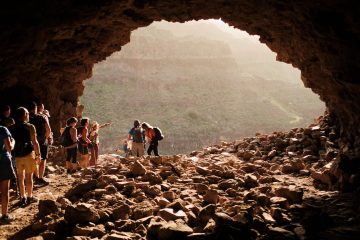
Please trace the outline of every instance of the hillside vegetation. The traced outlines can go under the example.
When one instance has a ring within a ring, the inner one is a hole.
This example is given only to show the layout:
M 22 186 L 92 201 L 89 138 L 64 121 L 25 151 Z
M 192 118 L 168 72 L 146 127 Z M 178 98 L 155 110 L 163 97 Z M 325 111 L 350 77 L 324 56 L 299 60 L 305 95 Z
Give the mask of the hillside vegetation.
M 318 115 L 324 113 L 324 104 L 309 89 L 305 89 L 301 83 L 299 71 L 283 63 L 276 62 L 274 53 L 257 41 L 255 37 L 246 36 L 238 36 L 229 31 L 225 31 L 217 25 L 205 21 L 182 24 L 174 24 L 163 22 L 154 23 L 148 27 L 139 29 L 132 33 L 130 42 L 119 52 L 114 54 L 105 61 L 95 66 L 93 77 L 87 81 L 84 95 L 81 99 L 81 104 L 85 105 L 84 115 L 101 123 L 112 122 L 111 127 L 101 130 L 101 138 L 102 152 L 110 152 L 116 149 L 131 127 L 134 119 L 147 122 L 162 129 L 165 137 L 160 146 L 160 154 L 186 153 L 221 140 L 233 140 L 259 132 L 269 132 L 307 125 Z

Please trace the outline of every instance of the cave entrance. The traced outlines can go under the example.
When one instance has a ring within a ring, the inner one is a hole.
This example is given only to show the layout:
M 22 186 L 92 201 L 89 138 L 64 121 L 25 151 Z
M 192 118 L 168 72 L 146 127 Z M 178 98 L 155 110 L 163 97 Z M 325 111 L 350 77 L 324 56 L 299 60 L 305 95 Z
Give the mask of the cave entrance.
M 192 150 L 224 140 L 229 141 L 253 135 L 257 132 L 268 133 L 275 131 L 305 126 L 313 121 L 313 118 L 323 113 L 325 106 L 311 90 L 304 88 L 300 76 L 300 71 L 287 64 L 276 61 L 276 54 L 265 45 L 260 43 L 258 36 L 251 36 L 245 32 L 231 27 L 220 20 L 213 20 L 192 21 L 184 23 L 155 22 L 147 27 L 140 28 L 132 32 L 130 42 L 104 61 L 95 65 L 92 78 L 85 82 L 85 91 L 80 101 L 85 107 L 83 115 L 99 122 L 112 122 L 111 128 L 101 130 L 102 152 L 111 152 L 120 145 L 132 125 L 134 119 L 147 122 L 162 129 L 166 137 L 161 143 L 161 154 L 169 154 L 188 153 Z

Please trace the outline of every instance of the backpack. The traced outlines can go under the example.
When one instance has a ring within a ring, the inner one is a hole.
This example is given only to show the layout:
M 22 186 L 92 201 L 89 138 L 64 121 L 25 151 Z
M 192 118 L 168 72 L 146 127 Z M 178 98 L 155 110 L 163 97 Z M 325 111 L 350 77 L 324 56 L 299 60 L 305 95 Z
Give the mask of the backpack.
M 154 127 L 153 129 L 155 133 L 155 139 L 159 141 L 163 140 L 164 139 L 164 135 L 162 133 L 161 129 L 157 127 Z
M 34 150 L 32 142 L 30 132 L 30 128 L 29 130 L 30 124 L 28 123 L 23 123 L 21 124 L 17 124 L 12 126 L 10 131 L 15 141 L 14 151 L 15 157 L 21 157 L 26 156 L 32 152 Z
M 47 122 L 44 116 L 43 116 L 39 114 L 35 114 L 30 117 L 30 121 L 29 122 L 35 126 L 37 137 L 38 142 L 41 144 L 45 143 L 46 139 L 46 127 Z
M 66 127 L 63 132 L 61 136 L 60 137 L 60 145 L 61 145 L 65 147 L 67 147 L 73 144 L 73 143 L 70 132 L 70 127 Z
M 141 143 L 145 142 L 142 140 L 144 139 L 143 136 L 143 132 L 141 128 L 134 128 L 133 142 L 137 143 Z

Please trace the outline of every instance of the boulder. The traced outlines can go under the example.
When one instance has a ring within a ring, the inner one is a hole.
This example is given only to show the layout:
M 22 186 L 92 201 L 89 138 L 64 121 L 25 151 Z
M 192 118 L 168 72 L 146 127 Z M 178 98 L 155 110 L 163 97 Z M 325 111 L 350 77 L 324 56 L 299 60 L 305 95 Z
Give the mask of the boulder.
M 142 176 L 146 173 L 146 169 L 145 168 L 139 161 L 135 161 L 131 167 L 130 168 L 130 173 L 134 176 Z
M 84 183 L 82 183 L 69 190 L 65 195 L 66 198 L 75 197 L 81 197 L 86 193 L 90 191 L 95 189 L 97 187 L 97 183 L 98 183 L 96 179 L 92 179 Z
M 39 211 L 38 213 L 38 217 L 41 218 L 45 216 L 52 214 L 50 213 L 55 213 L 59 211 L 59 204 L 56 202 L 52 200 L 40 200 L 39 203 L 38 207 Z
M 296 188 L 296 186 L 292 185 L 293 186 L 285 187 L 280 187 L 275 190 L 275 195 L 279 197 L 283 197 L 287 199 L 290 204 L 295 204 L 300 203 L 302 202 L 303 194 L 303 190 L 301 189 Z
M 124 220 L 128 219 L 130 214 L 130 210 L 131 210 L 129 205 L 125 204 L 121 205 L 121 206 L 114 209 L 112 215 L 114 220 L 120 220 L 118 219 Z
M 209 189 L 207 185 L 199 183 L 200 184 L 196 184 L 196 189 L 199 194 L 205 194 L 208 189 Z
M 82 203 L 80 203 L 75 206 L 70 206 L 66 207 L 64 217 L 66 221 L 72 224 L 81 223 L 86 223 L 91 222 L 95 223 L 99 221 L 100 217 L 96 209 L 90 204 Z
M 219 198 L 218 193 L 218 191 L 213 189 L 209 189 L 211 190 L 207 190 L 205 195 L 204 196 L 203 200 L 207 203 L 211 204 L 215 204 L 217 203 Z
M 245 186 L 248 188 L 253 188 L 259 186 L 259 184 L 257 180 L 257 177 L 253 174 L 245 174 L 244 180 L 245 182 Z
M 158 213 L 158 215 L 164 219 L 164 220 L 168 221 L 180 219 L 187 220 L 187 216 L 185 212 L 181 210 L 177 211 L 171 208 L 163 208 L 165 209 L 161 209 Z

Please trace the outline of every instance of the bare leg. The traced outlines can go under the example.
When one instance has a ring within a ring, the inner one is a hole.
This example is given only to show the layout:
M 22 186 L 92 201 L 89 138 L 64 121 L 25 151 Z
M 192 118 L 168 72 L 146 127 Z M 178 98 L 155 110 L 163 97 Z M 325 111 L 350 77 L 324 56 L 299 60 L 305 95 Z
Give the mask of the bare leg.
M 45 168 L 46 164 L 46 160 L 41 160 L 39 167 L 39 176 L 37 177 L 42 178 L 44 177 Z
M 0 181 L 1 196 L 2 200 L 1 202 L 2 208 L 2 216 L 7 215 L 8 211 L 9 198 L 9 194 L 10 180 L 4 180 Z
M 33 173 L 25 173 L 26 187 L 27 195 L 28 197 L 32 197 L 33 195 L 33 179 L 32 177 Z
M 20 197 L 22 198 L 25 197 L 25 193 L 24 178 L 24 171 L 20 171 L 22 172 L 18 172 L 18 185 L 20 193 Z

